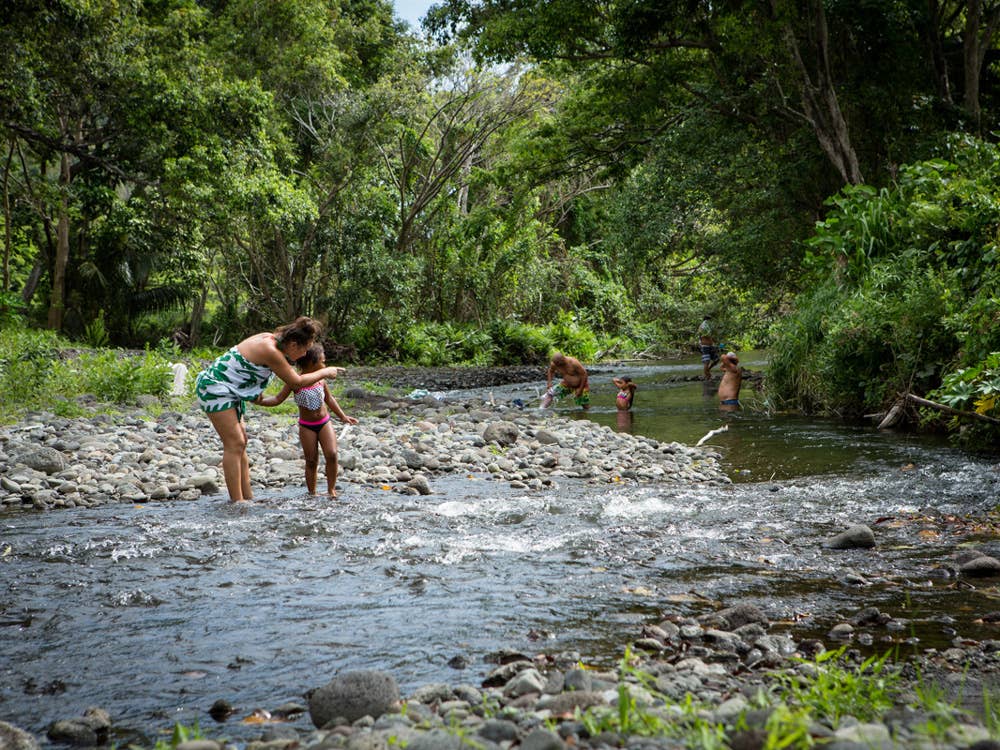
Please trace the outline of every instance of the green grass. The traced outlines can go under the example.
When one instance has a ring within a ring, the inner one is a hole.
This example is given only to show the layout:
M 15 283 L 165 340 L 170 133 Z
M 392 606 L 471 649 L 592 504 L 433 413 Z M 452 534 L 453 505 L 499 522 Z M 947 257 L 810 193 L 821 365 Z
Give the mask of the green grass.
M 805 668 L 797 672 L 786 669 L 772 673 L 772 689 L 758 693 L 756 706 L 771 711 L 763 729 L 767 735 L 763 745 L 766 750 L 813 747 L 818 744 L 809 731 L 812 724 L 821 723 L 835 730 L 847 719 L 864 722 L 877 721 L 902 698 L 903 688 L 900 668 L 890 660 L 891 653 L 871 657 L 858 664 L 849 663 L 845 649 L 821 653 L 814 661 L 798 660 Z M 728 747 L 732 728 L 710 719 L 713 706 L 699 703 L 689 694 L 681 701 L 675 701 L 656 690 L 653 676 L 634 666 L 631 653 L 627 651 L 619 666 L 618 699 L 615 706 L 600 706 L 577 712 L 577 717 L 591 735 L 609 731 L 624 736 L 670 737 L 686 747 L 707 750 Z M 939 690 L 920 681 L 914 688 L 914 706 L 927 714 L 928 719 L 919 729 L 920 734 L 932 740 L 946 737 L 949 729 L 960 723 L 962 714 L 955 705 L 944 700 Z M 1000 716 L 994 696 L 985 694 L 984 701 L 986 727 L 994 737 L 998 735 Z M 640 692 L 652 697 L 652 703 L 636 699 Z M 747 729 L 741 716 L 734 729 Z
M 778 674 L 779 694 L 784 702 L 805 708 L 819 719 L 824 720 L 833 728 L 837 728 L 845 717 L 852 717 L 864 722 L 876 719 L 891 707 L 900 690 L 899 670 L 889 663 L 889 651 L 880 657 L 872 656 L 855 669 L 845 663 L 845 648 L 819 654 L 813 662 L 808 662 L 816 667 L 809 676 L 785 672 Z
M 15 421 L 28 410 L 51 409 L 62 416 L 80 416 L 87 411 L 77 402 L 77 398 L 88 393 L 104 404 L 131 404 L 139 394 L 148 394 L 164 399 L 168 396 L 172 378 L 168 356 L 156 350 L 147 350 L 139 355 L 112 349 L 82 351 L 71 342 L 50 331 L 7 328 L 0 330 L 0 393 L 4 394 L 0 415 L 0 421 L 7 422 Z

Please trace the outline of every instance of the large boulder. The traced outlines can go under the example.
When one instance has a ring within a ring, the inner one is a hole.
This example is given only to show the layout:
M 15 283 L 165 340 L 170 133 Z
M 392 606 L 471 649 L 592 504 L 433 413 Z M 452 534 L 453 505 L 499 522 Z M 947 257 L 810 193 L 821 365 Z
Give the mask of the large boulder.
M 36 738 L 31 734 L 13 725 L 0 721 L 0 750 L 40 750 L 40 745 Z
M 311 718 L 316 728 L 322 728 L 335 719 L 351 723 L 365 716 L 376 718 L 393 709 L 400 697 L 397 683 L 391 675 L 382 671 L 368 670 L 364 671 L 349 672 L 339 675 L 323 686 L 314 690 L 309 697 L 309 709 Z
M 486 427 L 483 434 L 483 439 L 488 443 L 493 442 L 503 447 L 513 445 L 517 440 L 519 436 L 519 428 L 515 423 L 508 421 L 501 420 L 490 423 Z
M 748 624 L 756 623 L 765 627 L 769 626 L 768 618 L 756 605 L 742 603 L 723 609 L 700 618 L 699 621 L 704 625 L 712 625 L 726 631 L 734 631 Z
M 37 471 L 50 475 L 60 472 L 66 468 L 66 461 L 64 455 L 59 451 L 49 446 L 37 445 L 21 445 L 14 451 L 14 461 Z
M 863 549 L 874 548 L 876 544 L 874 533 L 868 526 L 862 525 L 855 525 L 838 534 L 827 542 L 826 547 L 830 549 L 840 550 L 847 549 Z
M 993 557 L 985 555 L 981 555 L 971 560 L 963 563 L 960 565 L 960 571 L 964 576 L 973 577 L 985 577 L 1000 576 L 1000 561 Z

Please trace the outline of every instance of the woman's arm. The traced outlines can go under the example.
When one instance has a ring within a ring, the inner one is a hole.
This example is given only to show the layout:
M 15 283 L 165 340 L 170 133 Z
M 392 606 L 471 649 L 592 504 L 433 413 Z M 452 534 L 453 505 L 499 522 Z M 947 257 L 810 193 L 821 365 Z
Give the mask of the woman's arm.
M 326 367 L 310 373 L 300 373 L 289 363 L 284 354 L 277 346 L 273 337 L 267 336 L 252 342 L 247 353 L 251 355 L 251 360 L 268 367 L 273 374 L 294 390 L 298 390 L 324 379 L 337 377 L 344 368 L 332 367 Z
M 288 398 L 292 391 L 291 387 L 285 384 L 279 392 L 279 393 L 274 396 L 265 397 L 262 393 L 252 402 L 258 405 L 268 407 L 273 407 L 279 405 Z

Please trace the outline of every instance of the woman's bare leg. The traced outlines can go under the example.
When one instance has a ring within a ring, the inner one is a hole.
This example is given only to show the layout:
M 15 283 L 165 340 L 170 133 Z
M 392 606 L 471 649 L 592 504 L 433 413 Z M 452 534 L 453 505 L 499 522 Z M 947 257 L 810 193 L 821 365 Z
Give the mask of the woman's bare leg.
M 223 446 L 222 468 L 229 496 L 232 501 L 252 500 L 252 490 L 250 486 L 249 467 L 249 460 L 246 452 L 247 436 L 244 425 L 238 417 L 236 408 L 208 414 L 210 421 L 222 440 Z

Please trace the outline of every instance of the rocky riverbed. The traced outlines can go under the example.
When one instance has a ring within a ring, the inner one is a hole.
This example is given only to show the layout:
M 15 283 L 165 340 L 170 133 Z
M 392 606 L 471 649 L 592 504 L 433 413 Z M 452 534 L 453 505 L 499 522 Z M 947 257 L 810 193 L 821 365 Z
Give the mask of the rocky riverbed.
M 729 483 L 714 452 L 615 432 L 587 421 L 562 418 L 551 412 L 473 400 L 453 401 L 426 396 L 419 399 L 375 393 L 352 387 L 343 394 L 343 402 L 360 421 L 358 425 L 338 425 L 341 482 L 386 485 L 408 494 L 430 494 L 435 476 L 444 473 L 484 474 L 517 487 L 539 490 L 555 487 L 563 477 L 606 483 L 615 481 Z M 193 407 L 165 410 L 152 401 L 147 408 L 119 415 L 95 414 L 87 419 L 64 419 L 48 413 L 29 414 L 17 424 L 0 429 L 0 507 L 39 509 L 85 507 L 117 502 L 141 503 L 168 500 L 192 500 L 221 492 L 221 446 L 208 420 Z M 248 420 L 251 479 L 256 487 L 280 488 L 303 483 L 303 465 L 295 420 L 290 414 L 275 414 L 263 408 L 252 408 Z
M 221 694 L 200 724 L 208 737 L 240 736 L 228 744 L 260 750 L 304 748 L 528 748 L 533 750 L 583 748 L 773 747 L 767 736 L 790 738 L 789 747 L 872 748 L 995 748 L 1000 641 L 970 638 L 956 632 L 949 648 L 922 650 L 905 639 L 906 622 L 858 601 L 858 609 L 821 638 L 796 632 L 795 624 L 741 602 L 720 603 L 701 617 L 664 612 L 637 631 L 621 633 L 622 668 L 615 670 L 587 668 L 587 655 L 574 652 L 489 654 L 493 668 L 479 684 L 430 684 L 402 696 L 391 673 L 372 671 L 317 676 L 314 689 L 299 702 L 233 706 Z M 436 478 L 449 473 L 474 474 L 543 494 L 563 482 L 728 484 L 716 454 L 706 450 L 617 433 L 590 422 L 508 404 L 374 393 L 360 388 L 344 392 L 342 402 L 361 423 L 339 428 L 343 483 L 377 484 L 408 494 L 434 493 Z M 148 404 L 116 416 L 95 412 L 86 419 L 64 419 L 42 412 L 0 429 L 0 512 L 24 512 L 126 502 L 192 501 L 222 492 L 218 440 L 206 418 L 187 404 Z M 253 408 L 249 418 L 251 474 L 256 487 L 276 490 L 302 484 L 302 464 L 293 415 Z M 31 720 L 0 714 L 0 747 L 34 748 L 45 742 L 87 747 L 112 741 L 124 731 L 152 736 L 152 727 L 119 727 L 104 709 L 98 706 L 53 724 L 42 738 L 17 729 Z M 996 550 L 986 547 L 963 550 L 937 568 L 958 586 L 975 577 L 997 575 Z M 836 675 L 853 674 L 880 643 L 911 650 L 880 668 L 870 664 L 855 685 L 836 684 Z M 864 548 L 874 541 L 869 530 L 856 527 L 828 544 Z M 216 750 L 226 742 L 211 740 L 183 743 L 183 750 Z M 818 685 L 821 707 L 809 703 L 810 685 Z M 413 380 L 403 386 L 434 390 L 434 382 Z M 849 648 L 839 658 L 824 658 L 841 645 Z
M 179 743 L 180 750 L 217 750 L 232 745 L 250 750 L 344 749 L 355 750 L 457 750 L 461 748 L 543 750 L 630 748 L 677 750 L 684 748 L 731 748 L 741 750 L 780 747 L 860 750 L 898 748 L 996 750 L 995 702 L 1000 642 L 958 642 L 951 648 L 896 662 L 865 659 L 855 650 L 826 651 L 844 642 L 831 634 L 828 642 L 800 638 L 771 622 L 756 606 L 736 604 L 699 617 L 666 616 L 628 635 L 618 670 L 589 669 L 579 652 L 493 654 L 495 666 L 480 684 L 427 684 L 404 696 L 389 672 L 370 670 L 340 673 L 317 685 L 299 700 L 272 706 L 235 706 L 221 697 L 204 710 L 219 724 L 202 724 L 208 737 L 231 736 L 237 726 L 249 740 L 197 739 Z M 83 748 L 107 743 L 116 729 L 112 715 L 96 706 L 50 725 L 45 740 Z M 877 635 L 892 632 L 893 617 L 865 607 L 839 627 Z M 16 727 L 16 716 L 12 725 L 0 721 L 0 747 L 37 750 L 40 739 Z

